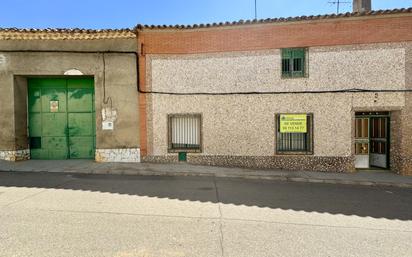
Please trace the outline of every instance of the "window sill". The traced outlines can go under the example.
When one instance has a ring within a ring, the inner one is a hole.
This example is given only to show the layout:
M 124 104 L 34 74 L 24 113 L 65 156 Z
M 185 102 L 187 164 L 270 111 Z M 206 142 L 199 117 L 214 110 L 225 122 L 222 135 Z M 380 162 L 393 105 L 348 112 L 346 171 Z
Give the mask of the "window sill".
M 191 153 L 202 153 L 202 150 L 200 149 L 168 149 L 168 153 L 178 153 L 182 152 Z
M 311 152 L 298 152 L 284 151 L 280 152 L 276 151 L 275 156 L 300 156 L 304 155 L 309 156 L 307 155 L 312 155 L 315 153 Z
M 284 80 L 291 79 L 304 79 L 309 77 L 307 75 L 299 76 L 287 76 L 283 75 L 282 74 L 281 79 L 286 79 Z

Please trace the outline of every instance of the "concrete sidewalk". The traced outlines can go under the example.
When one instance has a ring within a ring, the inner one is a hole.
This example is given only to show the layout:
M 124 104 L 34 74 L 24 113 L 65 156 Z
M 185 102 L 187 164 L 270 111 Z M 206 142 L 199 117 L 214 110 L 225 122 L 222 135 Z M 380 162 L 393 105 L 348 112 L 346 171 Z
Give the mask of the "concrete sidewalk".
M 284 181 L 337 184 L 372 186 L 389 186 L 407 188 L 412 188 L 412 177 L 401 176 L 389 172 L 381 171 L 365 171 L 353 173 L 330 173 L 306 171 L 263 170 L 206 166 L 183 164 L 162 164 L 140 163 L 99 163 L 89 160 L 67 160 L 51 161 L 33 160 L 18 162 L 9 162 L 0 160 L 0 171 L 7 172 L 49 172 L 72 173 L 99 174 L 112 174 L 133 175 L 156 176 L 209 176 L 235 178 L 275 180 Z

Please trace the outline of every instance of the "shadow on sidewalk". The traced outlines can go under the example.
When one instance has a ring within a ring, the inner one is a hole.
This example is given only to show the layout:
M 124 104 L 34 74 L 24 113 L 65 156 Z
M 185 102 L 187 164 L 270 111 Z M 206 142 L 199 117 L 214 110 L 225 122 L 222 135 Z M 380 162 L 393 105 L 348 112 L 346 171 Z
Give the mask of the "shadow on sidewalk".
M 130 176 L 118 175 L 97 175 L 75 174 L 50 173 L 0 172 L 0 187 L 17 187 L 77 190 L 163 198 L 194 201 L 263 207 L 277 209 L 336 214 L 403 220 L 412 220 L 412 189 L 352 186 L 341 185 L 268 181 L 203 177 Z

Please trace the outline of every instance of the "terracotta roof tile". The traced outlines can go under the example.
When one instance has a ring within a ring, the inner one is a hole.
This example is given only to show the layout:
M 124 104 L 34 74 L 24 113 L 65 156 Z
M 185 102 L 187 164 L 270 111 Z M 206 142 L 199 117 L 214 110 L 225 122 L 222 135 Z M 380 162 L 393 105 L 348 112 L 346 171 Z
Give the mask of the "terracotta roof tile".
M 383 15 L 390 14 L 395 14 L 412 13 L 412 7 L 408 8 L 385 10 L 379 10 L 364 12 L 356 12 L 352 13 L 350 12 L 338 14 L 313 15 L 307 16 L 300 16 L 294 17 L 265 19 L 243 20 L 236 21 L 230 22 L 224 22 L 209 24 L 203 24 L 181 25 L 147 25 L 141 24 L 137 25 L 136 30 L 165 29 L 193 29 L 215 27 L 220 27 L 233 26 L 255 24 L 279 23 L 283 22 L 302 21 L 307 21 L 327 19 L 331 19 L 353 17 L 362 17 Z
M 135 29 L 102 29 L 98 30 L 73 28 L 74 29 L 29 29 L 7 28 L 0 28 L 0 40 L 85 40 L 108 39 L 121 38 L 125 39 L 136 38 L 136 30 L 146 30 L 173 29 L 177 29 L 181 30 L 186 29 L 193 29 L 219 27 L 236 26 L 243 25 L 258 24 L 279 23 L 297 21 L 307 21 L 353 17 L 374 16 L 390 14 L 399 14 L 408 13 L 412 14 L 412 8 L 401 8 L 403 9 L 381 10 L 362 12 L 335 14 L 316 15 L 280 18 L 274 18 L 246 20 L 242 20 L 231 22 L 224 22 L 203 24 L 181 25 L 137 25 Z
M 135 38 L 136 36 L 135 31 L 130 29 L 100 29 L 102 30 L 82 29 L 77 28 L 69 29 L 29 29 L 7 28 L 0 28 L 0 40 L 90 40 L 103 39 L 126 38 Z

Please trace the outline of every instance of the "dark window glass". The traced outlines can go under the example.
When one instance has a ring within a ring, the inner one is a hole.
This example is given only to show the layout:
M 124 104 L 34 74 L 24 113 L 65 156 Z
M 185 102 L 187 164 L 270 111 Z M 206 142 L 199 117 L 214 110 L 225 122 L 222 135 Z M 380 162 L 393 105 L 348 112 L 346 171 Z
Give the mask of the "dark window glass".
M 299 58 L 297 59 L 293 59 L 293 71 L 303 71 L 303 67 L 302 63 L 303 59 Z
M 386 142 L 380 141 L 371 141 L 371 153 L 376 154 L 386 154 Z
M 282 73 L 285 74 L 290 74 L 290 59 L 283 59 L 282 62 Z

